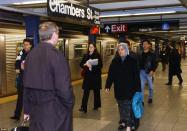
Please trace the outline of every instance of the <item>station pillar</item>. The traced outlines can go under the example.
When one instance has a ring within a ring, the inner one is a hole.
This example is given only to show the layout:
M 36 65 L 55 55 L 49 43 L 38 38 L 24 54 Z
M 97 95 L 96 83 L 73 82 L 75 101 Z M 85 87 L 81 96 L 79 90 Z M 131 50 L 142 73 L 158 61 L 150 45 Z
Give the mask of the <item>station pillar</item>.
M 25 16 L 24 19 L 26 30 L 26 37 L 32 39 L 33 41 L 34 46 L 37 46 L 39 43 L 39 31 L 40 17 L 38 16 Z
M 94 35 L 90 34 L 88 40 L 89 40 L 88 44 L 92 43 L 95 44 L 96 44 L 96 35 Z

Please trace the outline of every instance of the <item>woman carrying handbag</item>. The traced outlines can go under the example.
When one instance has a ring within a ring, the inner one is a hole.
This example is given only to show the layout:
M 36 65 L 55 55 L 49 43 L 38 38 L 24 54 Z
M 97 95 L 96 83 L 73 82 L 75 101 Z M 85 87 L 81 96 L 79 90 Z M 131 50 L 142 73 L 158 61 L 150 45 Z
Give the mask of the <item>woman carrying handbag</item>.
M 86 113 L 87 113 L 87 106 L 90 90 L 93 90 L 94 94 L 94 110 L 99 110 L 97 109 L 101 107 L 100 88 L 101 90 L 101 76 L 102 62 L 100 54 L 97 52 L 96 45 L 94 44 L 89 44 L 88 50 L 86 54 L 84 55 L 82 60 L 80 64 L 80 67 L 83 68 L 84 76 L 82 73 L 83 78 L 83 82 L 82 87 L 83 91 L 83 95 L 81 107 L 79 110 L 80 111 Z

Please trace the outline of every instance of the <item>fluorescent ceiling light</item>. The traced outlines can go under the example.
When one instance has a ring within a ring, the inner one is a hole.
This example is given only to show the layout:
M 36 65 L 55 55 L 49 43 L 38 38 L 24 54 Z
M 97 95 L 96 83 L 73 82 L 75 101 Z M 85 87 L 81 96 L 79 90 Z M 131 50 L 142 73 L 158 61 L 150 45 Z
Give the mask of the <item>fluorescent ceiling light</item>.
M 134 16 L 149 15 L 164 14 L 172 14 L 177 12 L 175 11 L 159 11 L 155 12 L 149 12 L 135 13 L 123 13 L 113 14 L 109 15 L 111 14 L 104 15 L 100 15 L 100 18 L 104 18 L 115 17 L 119 17 L 130 16 Z
M 112 14 L 110 15 L 101 15 L 100 18 L 104 18 L 115 17 L 120 17 L 127 16 L 131 16 L 133 14 Z
M 139 13 L 131 14 L 136 16 L 141 15 L 149 15 L 162 14 L 169 14 L 176 13 L 176 11 L 160 11 L 156 12 L 149 12 L 143 13 Z
M 21 5 L 34 4 L 47 3 L 47 0 L 38 0 L 36 1 L 27 1 L 21 2 L 13 3 L 13 5 Z M 80 3 L 80 2 L 73 0 L 58 0 L 57 2 L 61 3 L 65 3 L 69 2 L 74 3 Z
M 13 5 L 20 5 L 33 4 L 46 3 L 46 0 L 39 0 L 37 1 L 27 1 L 21 2 L 13 3 Z

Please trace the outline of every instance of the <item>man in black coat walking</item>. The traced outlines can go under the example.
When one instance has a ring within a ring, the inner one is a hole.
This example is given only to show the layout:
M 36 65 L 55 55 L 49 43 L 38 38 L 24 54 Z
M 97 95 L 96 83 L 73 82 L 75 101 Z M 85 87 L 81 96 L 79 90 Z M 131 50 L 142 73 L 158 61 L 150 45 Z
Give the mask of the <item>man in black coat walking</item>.
M 179 85 L 182 85 L 183 80 L 181 75 L 182 71 L 180 65 L 181 67 L 181 58 L 180 54 L 179 54 L 177 49 L 175 47 L 174 43 L 169 43 L 168 47 L 169 49 L 169 68 L 168 79 L 168 83 L 165 84 L 168 85 L 172 85 L 172 79 L 174 75 L 178 75 L 177 76 L 179 80 Z

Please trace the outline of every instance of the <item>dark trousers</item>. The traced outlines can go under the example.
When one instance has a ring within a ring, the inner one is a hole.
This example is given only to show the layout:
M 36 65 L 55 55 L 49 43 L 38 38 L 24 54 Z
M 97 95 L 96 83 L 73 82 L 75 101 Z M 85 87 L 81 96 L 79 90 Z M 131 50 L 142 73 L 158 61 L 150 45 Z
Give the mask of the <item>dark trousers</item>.
M 16 107 L 14 116 L 18 118 L 20 118 L 22 112 L 23 102 L 23 84 L 21 84 L 17 89 L 18 98 L 17 99 Z
M 166 67 L 166 63 L 165 62 L 161 62 L 162 64 L 162 71 L 165 71 Z
M 172 84 L 172 79 L 174 75 L 170 73 L 169 74 L 168 78 L 169 76 L 169 82 L 168 83 Z M 178 72 L 177 77 L 179 80 L 179 82 L 182 82 L 183 81 L 182 77 L 180 73 L 179 74 Z
M 133 127 L 132 126 L 134 122 L 133 116 L 132 105 L 130 100 L 117 100 L 118 104 L 119 111 L 120 117 L 120 121 L 125 122 L 127 126 Z
M 100 89 L 95 89 L 93 90 L 94 96 L 94 109 L 98 109 L 97 108 L 101 107 L 101 102 L 100 93 Z M 87 111 L 88 97 L 89 99 L 90 90 L 88 89 L 84 89 L 83 97 L 82 100 L 82 104 L 81 108 L 85 111 Z

